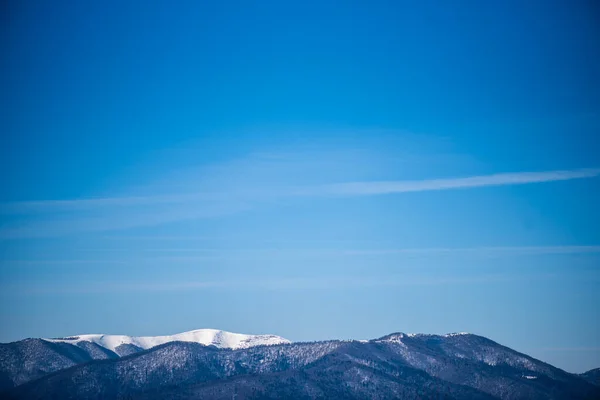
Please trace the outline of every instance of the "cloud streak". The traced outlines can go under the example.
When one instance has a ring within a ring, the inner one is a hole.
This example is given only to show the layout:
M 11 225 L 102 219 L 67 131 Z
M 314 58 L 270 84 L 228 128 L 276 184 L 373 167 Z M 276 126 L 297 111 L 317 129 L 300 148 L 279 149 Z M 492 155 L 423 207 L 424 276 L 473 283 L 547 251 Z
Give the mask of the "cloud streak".
M 206 266 L 208 262 L 219 260 L 241 262 L 243 266 L 265 261 L 286 263 L 309 257 L 314 260 L 355 259 L 362 257 L 393 257 L 398 260 L 435 259 L 464 260 L 480 258 L 528 257 L 571 255 L 591 255 L 595 258 L 600 252 L 600 246 L 534 246 L 450 248 L 369 249 L 348 250 L 340 249 L 247 249 L 225 248 L 201 249 L 167 249 L 143 248 L 132 251 L 126 248 L 112 249 L 81 249 L 85 253 L 116 253 L 116 257 L 104 258 L 55 259 L 50 256 L 45 258 L 43 254 L 37 254 L 38 259 L 8 259 L 0 260 L 0 266 L 5 268 L 76 267 L 103 267 L 115 265 L 149 268 L 181 266 Z M 411 269 L 421 264 L 399 262 L 396 266 L 399 270 Z M 484 268 L 488 265 L 484 263 L 477 265 Z M 436 266 L 443 266 L 448 264 L 437 263 Z M 183 252 L 184 256 L 176 255 Z M 455 264 L 449 264 L 453 269 Z
M 564 170 L 540 172 L 529 172 L 507 173 L 459 178 L 399 181 L 356 182 L 326 185 L 316 189 L 314 194 L 323 193 L 338 195 L 372 195 L 396 193 L 431 191 L 461 189 L 494 186 L 519 185 L 536 183 L 562 181 L 596 177 L 600 175 L 600 168 L 591 169 Z
M 460 248 L 420 248 L 360 250 L 351 250 L 345 251 L 345 254 L 352 255 L 380 255 L 395 254 L 418 255 L 435 255 L 454 254 L 477 255 L 543 255 L 550 254 L 554 255 L 559 254 L 579 254 L 600 253 L 600 246 L 591 245 L 589 246 L 498 246 L 482 247 Z
M 494 186 L 520 185 L 536 183 L 563 181 L 596 177 L 600 176 L 600 168 L 588 168 L 586 169 L 562 170 L 539 172 L 528 172 L 506 173 L 457 178 L 391 181 L 365 181 L 329 184 L 295 188 L 286 187 L 264 188 L 240 191 L 237 195 L 250 198 L 266 195 L 274 197 L 336 195 L 368 195 L 461 189 Z M 0 211 L 4 213 L 35 212 L 67 210 L 71 211 L 107 207 L 120 207 L 221 201 L 225 197 L 232 194 L 224 192 L 213 192 L 209 193 L 178 194 L 147 196 L 88 198 L 61 200 L 23 201 L 0 204 Z
M 464 285 L 510 282 L 533 278 L 537 280 L 547 278 L 555 278 L 556 274 L 537 274 L 533 277 L 529 276 L 520 277 L 497 274 L 457 277 L 406 276 L 378 277 L 327 277 L 271 279 L 234 281 L 236 280 L 209 281 L 197 281 L 149 282 L 115 282 L 83 283 L 75 285 L 50 284 L 6 285 L 2 286 L 3 291 L 31 295 L 68 294 L 80 294 L 148 292 L 170 292 L 216 290 L 267 290 L 271 291 L 288 290 L 321 290 L 344 289 L 360 289 L 378 287 L 387 287 Z
M 539 350 L 553 352 L 600 352 L 600 347 L 546 347 L 542 348 L 537 349 Z
M 210 192 L 161 194 L 157 195 L 12 202 L 0 204 L 0 214 L 33 216 L 26 221 L 6 224 L 0 228 L 0 239 L 61 236 L 75 233 L 109 231 L 160 225 L 173 222 L 216 217 L 238 213 L 260 205 L 278 200 L 298 197 L 367 196 L 415 192 L 450 190 L 497 186 L 516 185 L 572 180 L 599 177 L 600 168 L 563 170 L 539 172 L 522 172 L 442 179 L 387 181 L 365 181 L 302 186 L 288 186 L 281 184 L 264 184 L 259 178 L 253 186 L 246 181 L 241 187 L 231 186 Z

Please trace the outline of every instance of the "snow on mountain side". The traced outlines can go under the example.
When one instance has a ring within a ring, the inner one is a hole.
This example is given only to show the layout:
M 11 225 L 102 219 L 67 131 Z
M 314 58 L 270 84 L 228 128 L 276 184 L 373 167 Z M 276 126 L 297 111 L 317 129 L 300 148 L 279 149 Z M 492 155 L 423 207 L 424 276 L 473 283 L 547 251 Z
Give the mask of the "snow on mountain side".
M 83 342 L 91 342 L 110 350 L 120 355 L 119 347 L 127 348 L 132 345 L 144 350 L 166 343 L 175 341 L 192 342 L 207 345 L 213 345 L 219 348 L 240 349 L 263 345 L 269 345 L 291 343 L 290 341 L 281 337 L 274 335 L 250 335 L 234 333 L 212 329 L 200 329 L 191 331 L 168 336 L 159 336 L 137 337 L 122 335 L 89 334 L 63 338 L 43 339 L 43 340 L 55 343 L 66 343 L 75 345 L 79 345 Z
M 409 333 L 397 332 L 395 333 L 389 334 L 385 336 L 378 339 L 373 339 L 373 341 L 387 341 L 396 342 L 400 340 L 405 337 L 412 338 L 419 338 L 438 337 L 451 338 L 449 337 L 465 336 L 472 335 L 466 332 L 461 332 L 449 333 L 442 335 L 422 333 Z
M 500 399 L 505 400 L 530 399 L 578 400 L 600 399 L 600 387 L 594 385 L 595 370 L 580 376 L 566 372 L 478 335 L 470 334 L 449 334 L 441 335 L 393 333 L 378 339 L 292 343 L 280 337 L 268 335 L 242 335 L 215 330 L 205 329 L 170 336 L 154 337 L 135 337 L 111 335 L 85 335 L 67 338 L 47 339 L 29 339 L 0 345 L 0 398 L 18 399 L 79 398 L 103 400 L 133 398 L 141 400 L 209 398 L 349 398 L 360 399 L 407 398 Z
M 563 371 L 483 337 L 475 335 L 414 335 L 395 333 L 383 340 L 311 342 L 269 346 L 256 346 L 233 351 L 187 342 L 172 342 L 126 357 L 79 364 L 8 389 L 0 397 L 25 400 L 66 399 L 82 399 L 113 400 L 133 398 L 141 400 L 188 399 L 224 399 L 291 398 L 414 399 L 434 398 L 496 400 L 575 400 L 600 399 L 600 389 L 576 375 Z M 44 342 L 44 346 L 79 347 L 68 344 Z

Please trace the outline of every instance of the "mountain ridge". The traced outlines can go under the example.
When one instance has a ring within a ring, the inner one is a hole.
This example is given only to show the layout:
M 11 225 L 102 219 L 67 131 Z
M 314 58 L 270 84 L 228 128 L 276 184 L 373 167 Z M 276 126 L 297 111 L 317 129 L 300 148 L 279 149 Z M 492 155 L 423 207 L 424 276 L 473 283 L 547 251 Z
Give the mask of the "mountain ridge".
M 236 349 L 207 346 L 199 343 L 174 341 L 122 357 L 93 360 L 40 376 L 5 392 L 7 397 L 19 399 L 71 398 L 112 399 L 146 399 L 231 398 L 235 395 L 239 399 L 280 398 L 349 398 L 357 399 L 418 398 L 441 397 L 460 399 L 585 399 L 600 398 L 600 389 L 579 376 L 571 374 L 499 344 L 485 337 L 467 333 L 442 335 L 408 334 L 397 332 L 370 340 L 337 340 L 297 343 L 268 344 Z
M 599 368 L 595 368 L 578 375 L 585 379 L 589 382 L 595 385 L 600 386 L 600 366 Z
M 118 348 L 123 345 L 132 345 L 145 350 L 156 346 L 162 344 L 174 341 L 193 342 L 208 345 L 213 345 L 220 348 L 230 348 L 235 349 L 249 347 L 264 344 L 274 344 L 289 343 L 290 341 L 279 336 L 273 335 L 253 335 L 234 333 L 226 331 L 214 329 L 198 329 L 172 335 L 156 336 L 135 336 L 103 334 L 88 334 L 72 336 L 61 338 L 40 338 L 43 340 L 55 343 L 59 343 L 78 344 L 82 342 L 89 342 L 94 343 L 118 354 Z
M 8 343 L 0 343 L 0 390 L 25 383 L 50 373 L 94 360 L 115 359 L 137 353 L 167 343 L 176 341 L 197 343 L 207 346 L 214 346 L 218 348 L 246 348 L 254 346 L 288 343 L 291 341 L 275 335 L 251 335 L 234 333 L 215 329 L 199 329 L 168 336 L 149 336 L 139 337 L 122 335 L 91 334 L 70 336 L 61 338 L 30 338 Z

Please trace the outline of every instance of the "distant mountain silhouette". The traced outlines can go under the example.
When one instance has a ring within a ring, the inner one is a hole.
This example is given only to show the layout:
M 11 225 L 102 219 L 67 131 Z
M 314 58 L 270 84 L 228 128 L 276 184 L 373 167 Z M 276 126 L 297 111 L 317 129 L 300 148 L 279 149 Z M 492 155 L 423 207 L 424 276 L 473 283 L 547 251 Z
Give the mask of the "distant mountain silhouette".
M 331 341 L 253 346 L 239 349 L 230 349 L 190 342 L 170 342 L 123 357 L 106 355 L 103 359 L 91 361 L 80 353 L 67 357 L 63 348 L 56 348 L 30 340 L 2 346 L 19 346 L 23 349 L 43 350 L 39 362 L 46 367 L 29 367 L 21 374 L 5 369 L 5 365 L 18 366 L 2 359 L 2 376 L 18 381 L 29 375 L 36 374 L 41 377 L 5 391 L 4 397 L 15 399 L 229 399 L 390 399 L 394 398 L 413 399 L 600 399 L 600 388 L 589 382 L 588 377 L 571 374 L 480 336 L 469 334 L 433 335 L 396 333 L 368 341 Z M 67 367 L 49 373 L 48 363 L 54 358 L 61 360 L 50 365 Z M 36 362 L 35 356 L 24 352 L 25 366 Z M 82 364 L 75 365 L 76 356 L 80 357 Z

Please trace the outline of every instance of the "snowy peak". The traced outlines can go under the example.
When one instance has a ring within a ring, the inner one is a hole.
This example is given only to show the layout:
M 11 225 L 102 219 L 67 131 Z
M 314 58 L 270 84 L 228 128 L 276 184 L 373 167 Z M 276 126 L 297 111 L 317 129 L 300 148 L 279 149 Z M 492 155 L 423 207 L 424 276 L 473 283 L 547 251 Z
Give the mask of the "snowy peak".
M 200 329 L 191 331 L 168 336 L 158 336 L 136 337 L 121 335 L 89 334 L 62 338 L 42 339 L 49 342 L 60 343 L 66 343 L 79 346 L 83 343 L 88 342 L 94 343 L 119 355 L 123 355 L 121 350 L 133 346 L 145 350 L 162 344 L 176 341 L 191 342 L 207 345 L 212 345 L 219 348 L 236 349 L 240 349 L 263 345 L 269 345 L 291 343 L 290 341 L 281 337 L 274 335 L 250 335 L 234 333 L 212 329 Z

